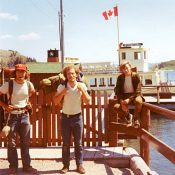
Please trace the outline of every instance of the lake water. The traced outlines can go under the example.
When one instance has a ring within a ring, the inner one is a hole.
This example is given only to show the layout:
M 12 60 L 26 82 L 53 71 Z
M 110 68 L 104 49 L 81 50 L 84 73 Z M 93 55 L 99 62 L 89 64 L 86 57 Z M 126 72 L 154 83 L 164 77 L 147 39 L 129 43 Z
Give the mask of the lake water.
M 162 70 L 164 71 L 160 71 L 160 75 L 164 82 L 166 82 L 170 83 L 175 84 L 175 70 Z
M 168 145 L 175 149 L 175 120 L 173 120 L 167 119 L 161 116 L 157 116 L 154 114 L 152 114 L 151 117 L 151 125 L 150 130 L 151 134 L 152 134 L 159 139 L 164 142 Z M 172 163 L 168 160 L 162 155 L 153 148 L 150 147 L 151 148 L 151 152 L 150 156 L 151 158 L 150 165 L 151 169 L 157 172 L 158 174 L 163 175 L 175 175 L 175 167 L 173 163 Z M 139 141 L 135 140 L 129 140 L 127 144 L 127 146 L 129 146 L 134 147 L 139 153 Z

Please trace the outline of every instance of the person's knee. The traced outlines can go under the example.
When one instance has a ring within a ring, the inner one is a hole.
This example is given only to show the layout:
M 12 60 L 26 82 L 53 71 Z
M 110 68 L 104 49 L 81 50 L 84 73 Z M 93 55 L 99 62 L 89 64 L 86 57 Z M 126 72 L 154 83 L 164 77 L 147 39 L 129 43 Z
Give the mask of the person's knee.
M 114 106 L 114 109 L 117 110 L 120 108 L 120 104 L 118 103 L 117 102 Z
M 135 104 L 140 105 L 142 105 L 143 101 L 141 96 L 139 96 L 135 98 Z

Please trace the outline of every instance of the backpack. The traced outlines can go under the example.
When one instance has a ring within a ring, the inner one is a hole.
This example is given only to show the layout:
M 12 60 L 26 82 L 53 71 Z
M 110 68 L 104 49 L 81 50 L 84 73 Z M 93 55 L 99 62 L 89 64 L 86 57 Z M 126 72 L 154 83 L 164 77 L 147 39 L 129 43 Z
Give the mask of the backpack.
M 63 74 L 61 73 L 57 74 L 59 75 L 49 77 L 49 78 L 42 79 L 40 82 L 40 89 L 42 89 L 45 95 L 48 94 L 52 93 L 57 91 L 57 87 L 61 84 L 63 85 L 67 85 L 67 82 Z M 82 72 L 81 71 L 77 78 L 77 81 L 80 82 L 84 82 L 84 76 Z
M 54 92 L 58 91 L 57 90 L 58 85 L 63 84 L 65 84 L 66 80 L 65 82 L 65 78 L 63 74 L 61 73 L 57 74 L 59 75 L 49 77 L 49 78 L 42 79 L 40 82 L 40 89 L 42 89 L 44 93 L 44 94 L 48 94 Z
M 9 98 L 8 99 L 6 94 L 1 95 L 0 100 L 7 104 L 10 104 L 11 102 L 11 98 L 13 91 L 13 79 L 11 79 L 8 81 L 9 85 L 8 90 L 9 94 Z M 0 131 L 2 130 L 5 125 L 6 121 L 6 117 L 4 109 L 1 107 L 0 108 Z M 25 81 L 27 82 L 28 89 L 28 92 L 30 92 L 30 85 L 29 81 Z M 32 111 L 31 109 L 28 109 L 29 114 L 31 115 Z

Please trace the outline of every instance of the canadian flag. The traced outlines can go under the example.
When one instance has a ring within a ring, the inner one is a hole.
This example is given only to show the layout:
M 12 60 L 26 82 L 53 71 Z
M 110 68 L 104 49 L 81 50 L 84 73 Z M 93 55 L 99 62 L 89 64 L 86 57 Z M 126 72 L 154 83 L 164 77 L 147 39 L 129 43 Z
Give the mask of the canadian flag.
M 109 20 L 110 18 L 114 16 L 118 16 L 118 7 L 116 6 L 111 9 L 103 12 L 102 14 L 105 19 L 105 20 Z

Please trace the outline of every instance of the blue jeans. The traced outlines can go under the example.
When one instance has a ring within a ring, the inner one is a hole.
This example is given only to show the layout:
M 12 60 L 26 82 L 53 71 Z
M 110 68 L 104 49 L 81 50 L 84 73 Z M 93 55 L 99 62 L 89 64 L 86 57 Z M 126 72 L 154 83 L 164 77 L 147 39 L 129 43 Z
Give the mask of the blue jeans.
M 9 164 L 10 169 L 12 167 L 18 168 L 18 157 L 17 153 L 16 144 L 17 133 L 19 134 L 20 138 L 20 146 L 22 162 L 23 167 L 25 167 L 30 166 L 31 160 L 29 153 L 30 135 L 30 124 L 29 117 L 28 113 L 22 113 L 24 114 L 19 114 L 17 115 L 11 114 L 10 119 L 8 122 L 8 124 L 11 128 L 11 130 L 8 136 L 7 151 L 8 159 L 10 166 Z
M 76 164 L 77 166 L 83 163 L 83 153 L 82 140 L 83 124 L 82 115 L 80 114 L 77 115 L 72 117 L 67 117 L 63 114 L 62 113 L 61 124 L 62 138 L 63 142 L 62 153 L 63 164 L 66 166 L 69 166 L 70 162 L 70 151 L 71 137 L 71 133 L 73 134 L 74 140 L 75 152 Z

